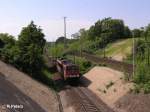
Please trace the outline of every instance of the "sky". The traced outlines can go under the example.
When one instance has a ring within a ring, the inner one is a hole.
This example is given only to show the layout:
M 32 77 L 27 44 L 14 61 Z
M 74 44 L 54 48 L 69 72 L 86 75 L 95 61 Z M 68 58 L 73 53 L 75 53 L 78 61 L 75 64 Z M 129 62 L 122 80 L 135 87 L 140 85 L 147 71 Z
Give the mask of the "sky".
M 135 28 L 139 28 L 143 26 L 146 26 L 149 22 L 150 24 L 150 0 L 0 0 L 0 33 L 8 33 L 15 36 L 17 38 L 22 28 L 23 27 L 27 26 L 31 21 L 32 20 L 34 21 L 36 25 L 41 26 L 45 35 L 46 40 L 49 41 L 55 41 L 58 37 L 63 36 L 64 32 L 63 31 L 63 17 L 66 16 L 67 18 L 67 37 L 70 38 L 72 33 L 73 34 L 77 32 L 82 28 L 88 29 L 91 25 L 93 25 L 96 21 L 100 19 L 100 20 L 106 17 L 110 17 L 124 20 L 125 25 L 130 26 L 128 27 L 132 29 Z

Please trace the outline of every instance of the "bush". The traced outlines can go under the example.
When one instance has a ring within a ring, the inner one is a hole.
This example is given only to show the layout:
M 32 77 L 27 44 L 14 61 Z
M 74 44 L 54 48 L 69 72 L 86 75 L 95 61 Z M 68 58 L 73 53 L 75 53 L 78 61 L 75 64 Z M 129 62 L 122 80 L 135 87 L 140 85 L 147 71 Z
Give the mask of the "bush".
M 143 83 L 143 84 L 147 83 L 150 79 L 150 74 L 149 67 L 144 65 L 146 64 L 144 63 L 139 63 L 136 69 L 136 72 L 134 78 L 134 82 L 138 84 Z
M 135 84 L 134 88 L 134 92 L 137 93 L 139 93 L 141 89 L 140 85 Z
M 83 64 L 84 67 L 87 68 L 91 66 L 91 62 L 89 61 L 84 61 Z
M 100 66 L 107 66 L 106 63 L 99 63 L 101 64 L 97 64 Z
M 81 58 L 77 60 L 76 64 L 79 65 L 81 74 L 85 74 L 89 69 L 92 65 L 92 63 L 91 62 L 86 60 L 87 59 Z
M 135 88 L 136 92 L 140 92 L 138 91 L 143 90 L 145 94 L 146 93 L 150 93 L 150 71 L 148 61 L 148 51 L 149 45 L 145 44 L 145 41 L 141 40 L 143 41 L 140 40 L 138 41 L 137 42 L 135 48 L 136 55 L 135 59 L 136 67 L 135 75 L 134 75 L 133 79 L 136 84 Z
M 115 84 L 113 83 L 115 82 L 110 81 L 109 84 L 106 85 L 106 89 L 108 89 Z
M 50 87 L 54 89 L 56 89 L 54 85 L 53 81 L 50 77 L 50 76 L 46 74 L 51 74 L 49 73 L 48 72 L 44 70 L 44 72 L 42 72 L 36 75 L 32 76 L 34 78 L 44 84 L 45 84 Z
M 150 80 L 148 83 L 144 84 L 143 88 L 144 92 L 144 93 L 148 94 L 146 93 L 150 93 Z
M 50 82 L 42 72 L 43 68 L 44 68 L 43 53 L 46 40 L 44 39 L 44 35 L 41 28 L 36 26 L 33 21 L 28 25 L 28 26 L 23 28 L 18 38 L 18 40 L 15 40 L 13 36 L 6 34 L 0 34 L 0 41 L 1 39 L 0 46 L 0 58 L 4 61 L 13 65 L 24 72 L 28 73 L 31 76 L 41 81 L 46 83 L 50 83 Z

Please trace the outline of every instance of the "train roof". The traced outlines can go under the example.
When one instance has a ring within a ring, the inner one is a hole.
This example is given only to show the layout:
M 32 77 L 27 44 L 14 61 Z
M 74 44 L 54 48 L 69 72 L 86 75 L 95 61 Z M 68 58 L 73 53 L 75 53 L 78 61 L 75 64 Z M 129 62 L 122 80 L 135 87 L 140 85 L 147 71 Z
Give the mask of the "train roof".
M 57 59 L 57 62 L 64 65 L 69 66 L 78 66 L 74 64 L 70 61 L 65 59 L 60 60 L 58 59 Z

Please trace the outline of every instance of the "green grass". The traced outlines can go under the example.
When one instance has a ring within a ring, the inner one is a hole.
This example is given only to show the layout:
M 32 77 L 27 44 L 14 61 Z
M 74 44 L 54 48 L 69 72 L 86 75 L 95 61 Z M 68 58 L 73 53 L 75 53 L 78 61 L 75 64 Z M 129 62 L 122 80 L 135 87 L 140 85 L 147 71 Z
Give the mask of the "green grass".
M 106 54 L 107 52 L 108 56 L 112 56 L 111 55 L 120 53 L 123 54 L 130 54 L 131 53 L 131 49 L 133 45 L 132 40 L 133 39 L 125 39 L 127 40 L 123 40 L 118 42 L 114 44 L 110 44 L 108 45 L 108 49 L 106 49 Z
M 53 73 L 52 73 L 46 68 L 44 68 L 42 72 L 47 78 L 51 79 L 53 75 Z
M 130 55 L 132 52 L 133 41 L 132 38 L 128 38 L 130 39 L 118 40 L 117 42 L 111 43 L 107 45 L 105 51 L 106 51 L 106 55 L 107 57 L 111 57 L 118 54 L 122 54 L 124 56 Z M 99 56 L 103 56 L 103 50 L 99 50 L 94 53 Z
M 48 54 L 54 57 L 61 57 L 63 54 L 62 50 L 63 52 L 64 50 L 64 44 L 55 44 L 52 46 L 50 46 L 48 47 L 49 51 L 48 49 Z
M 135 60 L 136 67 L 135 71 L 135 75 L 133 76 L 133 80 L 135 83 L 135 92 L 139 93 L 138 92 L 150 93 L 150 68 L 149 70 L 150 66 L 148 63 L 148 55 L 150 59 L 150 56 L 148 54 L 148 50 L 150 46 L 145 44 L 146 41 L 143 39 L 139 39 L 136 44 L 135 49 L 139 49 L 136 51 Z

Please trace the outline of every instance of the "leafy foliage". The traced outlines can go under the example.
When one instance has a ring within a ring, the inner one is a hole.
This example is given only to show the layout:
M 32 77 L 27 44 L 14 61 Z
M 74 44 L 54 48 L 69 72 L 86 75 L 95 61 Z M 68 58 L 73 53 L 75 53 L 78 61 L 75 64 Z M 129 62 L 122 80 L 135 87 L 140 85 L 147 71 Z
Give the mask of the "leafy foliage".
M 123 20 L 118 19 L 106 18 L 101 20 L 99 20 L 87 30 L 83 29 L 82 29 L 79 31 L 80 35 L 79 43 L 80 49 L 85 50 L 87 50 L 87 48 L 90 52 L 96 50 L 101 49 L 105 47 L 106 47 L 107 44 L 117 40 L 120 39 L 133 37 L 132 36 L 130 29 L 126 26 L 124 24 Z M 82 47 L 85 46 L 87 47 Z M 85 43 L 87 44 L 84 44 Z
M 54 57 L 62 57 L 63 56 L 64 46 L 63 44 L 54 44 L 50 47 L 49 48 L 49 54 Z
M 134 29 L 133 31 L 132 29 L 132 34 L 134 38 L 141 37 L 141 35 L 142 31 L 139 29 Z
M 8 45 L 14 45 L 15 44 L 15 40 L 13 36 L 6 33 L 1 33 L 0 36 L 1 43 L 5 44 L 2 46 L 6 45 L 10 44 Z
M 109 42 L 116 40 L 116 39 L 127 38 L 131 37 L 131 33 L 129 28 L 126 26 L 124 24 L 123 20 L 118 19 L 106 18 L 100 21 L 99 19 L 95 24 L 96 25 L 91 26 L 89 30 L 87 30 L 87 35 L 88 39 L 93 40 L 95 40 L 97 36 L 97 38 L 103 38 L 101 39 L 105 40 L 106 43 Z M 81 36 L 82 38 L 82 33 Z
M 146 93 L 149 93 L 150 91 L 150 68 L 149 70 L 150 64 L 150 53 L 149 55 L 150 51 L 150 42 L 149 44 L 150 40 L 149 42 L 150 36 L 149 34 L 150 30 L 149 25 L 148 25 L 145 30 L 144 32 L 143 32 L 146 37 L 144 38 L 139 39 L 136 43 L 135 46 L 135 50 L 136 54 L 135 59 L 136 65 L 136 69 L 135 73 L 134 80 L 137 86 L 141 88 L 139 89 L 142 90 Z
M 33 20 L 28 26 L 23 28 L 20 34 L 18 39 L 18 43 L 17 44 L 21 52 L 20 53 L 19 61 L 22 66 L 21 66 L 23 70 L 24 70 L 29 73 L 34 74 L 37 70 L 37 72 L 42 70 L 41 69 L 43 65 L 43 61 L 42 57 L 43 51 L 45 44 L 44 33 L 43 35 L 42 30 L 41 28 L 37 28 L 37 27 L 33 22 Z
M 59 37 L 56 41 L 56 44 L 60 43 L 64 43 L 63 42 L 68 40 L 66 38 L 62 36 L 63 37 Z
M 13 36 L 10 35 L 6 33 L 1 33 L 0 36 L 1 43 L 0 52 L 0 58 L 1 56 L 2 60 L 5 60 L 7 62 L 12 62 L 14 54 L 13 56 L 13 54 L 12 50 L 14 50 L 14 48 L 16 41 Z
M 3 48 L 4 47 L 4 43 L 0 38 L 0 48 Z
M 96 51 L 100 49 L 104 49 L 107 45 L 108 44 L 119 39 L 129 38 L 133 36 L 132 35 L 130 29 L 126 26 L 124 24 L 123 20 L 117 19 L 107 18 L 103 18 L 105 19 L 99 20 L 87 30 L 85 29 L 80 29 L 79 32 L 76 33 L 71 36 L 75 39 L 67 39 L 67 48 L 66 48 L 62 50 L 62 49 L 64 42 L 64 37 L 61 37 L 56 40 L 56 42 L 57 46 L 52 46 L 54 47 L 50 48 L 52 52 L 56 50 L 52 50 L 52 49 L 56 49 L 57 50 L 55 51 L 60 51 L 59 49 L 66 53 L 66 52 L 70 52 L 74 51 L 74 52 L 78 51 L 78 52 L 82 51 L 90 53 L 94 53 Z M 61 56 L 65 53 L 54 53 L 52 54 L 56 54 L 57 57 Z
M 18 41 L 15 40 L 13 36 L 6 34 L 0 34 L 0 39 L 4 45 L 3 46 L 1 49 L 1 52 L 0 57 L 5 61 L 14 65 L 20 69 L 32 75 L 36 75 L 40 73 L 38 72 L 41 72 L 41 70 L 44 64 L 43 61 L 43 51 L 45 44 L 44 34 L 42 33 L 42 29 L 39 27 L 38 29 L 37 27 L 34 23 L 33 20 L 28 26 L 23 28 L 19 36 Z

